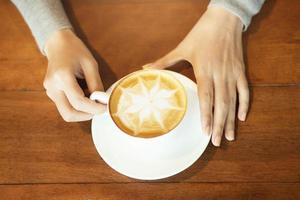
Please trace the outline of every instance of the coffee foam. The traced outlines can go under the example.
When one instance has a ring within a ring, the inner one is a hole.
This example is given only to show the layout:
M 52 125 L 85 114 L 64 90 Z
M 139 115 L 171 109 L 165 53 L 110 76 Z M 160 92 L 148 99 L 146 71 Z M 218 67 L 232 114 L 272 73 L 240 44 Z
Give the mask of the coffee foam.
M 143 70 L 137 72 L 121 81 L 112 94 L 110 106 L 111 115 L 117 126 L 130 135 L 140 137 L 152 137 L 164 134 L 176 127 L 183 117 L 186 109 L 186 98 L 183 86 L 171 75 L 166 72 L 155 70 Z

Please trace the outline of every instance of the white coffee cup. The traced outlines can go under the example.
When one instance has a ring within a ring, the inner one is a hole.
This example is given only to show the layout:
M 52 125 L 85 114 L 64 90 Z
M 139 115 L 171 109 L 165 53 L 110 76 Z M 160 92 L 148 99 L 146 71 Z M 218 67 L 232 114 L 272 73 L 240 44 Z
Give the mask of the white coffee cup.
M 119 84 L 118 83 L 129 76 L 137 72 L 134 72 L 126 76 L 119 80 L 110 87 L 107 91 L 108 92 L 97 91 L 93 92 L 90 97 L 91 100 L 95 100 L 107 105 L 107 109 L 105 113 L 102 115 L 108 115 L 108 116 L 114 123 L 121 133 L 125 134 L 131 138 L 143 140 L 158 140 L 165 135 L 172 134 L 176 134 L 177 132 L 176 130 L 180 123 L 174 128 L 166 133 L 153 137 L 144 138 L 142 137 L 135 137 L 128 134 L 121 130 L 114 121 L 111 115 L 110 107 L 109 104 L 111 99 L 111 95 L 116 87 L 118 87 Z M 177 72 L 173 72 L 168 70 L 151 70 L 154 71 L 160 71 L 163 73 L 167 73 L 171 75 L 181 83 L 176 77 Z
M 187 107 L 186 112 L 181 122 L 172 130 L 168 133 L 157 137 L 149 138 L 143 138 L 131 136 L 121 131 L 114 123 L 108 111 L 103 114 L 94 116 L 92 122 L 92 138 L 98 153 L 105 162 L 113 169 L 120 173 L 133 178 L 145 180 L 154 180 L 169 177 L 182 171 L 192 165 L 202 154 L 210 141 L 210 136 L 202 133 L 201 128 L 201 120 L 197 89 L 197 85 L 190 79 L 176 72 L 168 71 L 178 80 L 182 83 L 186 91 L 187 101 Z M 116 87 L 118 81 L 108 89 L 106 93 L 100 92 L 96 92 L 91 95 L 91 99 L 109 103 L 112 90 Z

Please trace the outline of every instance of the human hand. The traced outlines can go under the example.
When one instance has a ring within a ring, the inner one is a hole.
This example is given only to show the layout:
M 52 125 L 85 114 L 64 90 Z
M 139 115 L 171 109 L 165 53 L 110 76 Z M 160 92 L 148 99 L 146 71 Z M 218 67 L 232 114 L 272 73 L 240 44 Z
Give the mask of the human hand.
M 192 64 L 198 87 L 198 94 L 200 102 L 200 107 L 202 119 L 202 130 L 209 135 L 212 131 L 212 143 L 216 146 L 220 146 L 222 136 L 225 131 L 225 137 L 230 141 L 234 140 L 235 136 L 234 132 L 235 126 L 236 105 L 237 93 L 239 98 L 238 117 L 241 121 L 245 121 L 248 110 L 249 102 L 249 91 L 245 71 L 242 48 L 242 30 L 243 26 L 239 18 L 221 8 L 210 6 L 183 41 L 173 50 L 165 56 L 153 63 L 145 65 L 144 68 L 153 68 L 162 69 L 170 66 L 182 60 L 186 60 Z
M 91 119 L 94 114 L 100 113 L 104 112 L 106 106 L 91 100 L 85 96 L 83 91 L 75 78 L 85 79 L 90 93 L 103 90 L 103 86 L 100 77 L 98 69 L 98 64 L 82 41 L 69 29 L 54 32 L 47 41 L 45 47 L 45 52 L 48 59 L 48 66 L 46 75 L 44 81 L 44 86 L 49 97 L 55 104 L 60 114 L 66 122 L 84 121 Z

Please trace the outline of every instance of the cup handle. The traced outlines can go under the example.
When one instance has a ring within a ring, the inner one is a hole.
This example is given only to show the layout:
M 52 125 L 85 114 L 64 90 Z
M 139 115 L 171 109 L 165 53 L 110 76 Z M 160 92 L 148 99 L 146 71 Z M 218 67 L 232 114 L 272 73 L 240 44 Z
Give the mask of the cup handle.
M 107 104 L 106 105 L 108 104 L 110 95 L 105 92 L 100 91 L 96 91 L 94 92 L 90 95 L 90 99 L 92 100 L 96 100 L 103 104 Z

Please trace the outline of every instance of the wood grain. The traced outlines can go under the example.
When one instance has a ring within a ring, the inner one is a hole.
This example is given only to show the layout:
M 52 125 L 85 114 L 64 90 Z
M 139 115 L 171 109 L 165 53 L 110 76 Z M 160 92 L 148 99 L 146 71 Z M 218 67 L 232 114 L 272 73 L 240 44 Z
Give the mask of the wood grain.
M 106 88 L 119 78 L 139 68 L 144 64 L 155 60 L 162 56 L 173 48 L 182 40 L 205 10 L 208 1 L 188 0 L 167 0 L 163 1 L 153 0 L 145 0 L 141 1 L 133 0 L 89 0 L 85 1 L 75 0 L 65 1 L 65 8 L 77 32 L 90 48 L 101 67 L 101 72 Z M 299 27 L 300 5 L 297 0 L 285 1 L 268 0 L 265 4 L 260 14 L 255 17 L 251 26 L 244 36 L 245 61 L 247 66 L 250 83 L 254 85 L 283 84 L 299 84 L 300 76 L 300 31 Z M 26 25 L 12 4 L 7 0 L 0 0 L 0 16 L 1 20 L 0 39 L 0 90 L 43 90 L 42 83 L 47 63 L 46 59 L 40 54 Z M 189 67 L 180 72 L 193 78 L 193 70 Z
M 212 200 L 220 199 L 227 200 L 237 199 L 242 200 L 262 200 L 260 199 L 269 200 L 279 199 L 286 200 L 294 200 L 298 198 L 300 194 L 299 187 L 300 187 L 299 183 L 219 183 L 215 184 L 205 183 L 198 184 L 180 183 L 131 183 L 127 184 L 73 184 L 67 185 L 63 184 L 29 185 L 16 185 L 0 186 L 1 197 L 6 200 L 21 200 L 28 199 L 32 200 L 39 199 L 48 199 L 63 200 L 70 199 L 93 200 L 122 200 L 126 199 L 134 200 L 138 199 L 149 200 L 197 200 L 201 199 Z
M 140 181 L 123 176 L 111 169 L 99 156 L 93 144 L 90 132 L 90 122 L 76 123 L 65 123 L 59 115 L 53 103 L 48 99 L 43 91 L 42 83 L 47 64 L 46 58 L 41 55 L 27 26 L 17 10 L 9 0 L 0 0 L 0 152 L 0 199 L 10 200 L 25 199 L 83 199 L 88 200 L 149 199 L 197 199 L 240 199 L 263 200 L 288 199 L 294 200 L 300 198 L 300 71 L 300 5 L 297 0 L 284 1 L 267 0 L 259 15 L 254 17 L 251 25 L 243 37 L 245 62 L 247 66 L 247 73 L 251 86 L 251 107 L 247 122 L 237 124 L 237 140 L 233 142 L 222 141 L 222 148 L 215 148 L 210 145 L 198 161 L 182 173 L 166 179 L 154 181 Z M 101 67 L 100 71 L 106 88 L 121 77 L 162 56 L 176 46 L 194 25 L 206 8 L 209 0 L 65 0 L 64 5 L 68 15 L 77 33 L 91 50 Z M 193 79 L 192 68 L 186 63 L 180 63 L 178 71 Z
M 128 178 L 119 174 L 106 165 L 100 158 L 95 149 L 91 138 L 89 122 L 85 123 L 65 123 L 58 114 L 55 107 L 43 92 L 0 92 L 0 125 L 1 129 L 0 140 L 0 184 L 27 183 L 57 183 L 112 182 L 135 182 L 136 180 Z M 166 182 L 279 182 L 299 182 L 300 178 L 300 117 L 299 113 L 300 107 L 300 87 L 255 87 L 253 91 L 252 104 L 248 119 L 245 123 L 238 123 L 237 142 L 228 142 L 224 141 L 221 148 L 215 148 L 210 145 L 203 155 L 192 167 L 180 174 L 161 181 Z

